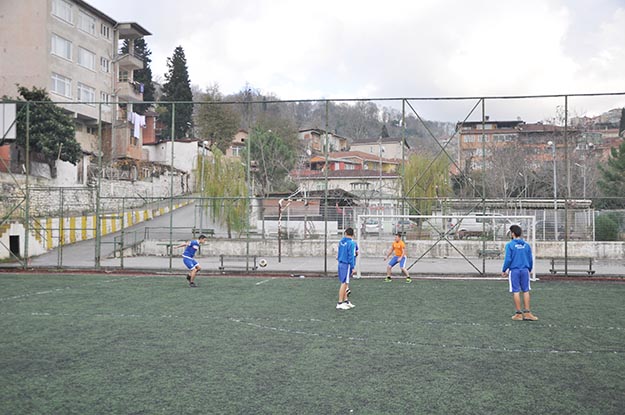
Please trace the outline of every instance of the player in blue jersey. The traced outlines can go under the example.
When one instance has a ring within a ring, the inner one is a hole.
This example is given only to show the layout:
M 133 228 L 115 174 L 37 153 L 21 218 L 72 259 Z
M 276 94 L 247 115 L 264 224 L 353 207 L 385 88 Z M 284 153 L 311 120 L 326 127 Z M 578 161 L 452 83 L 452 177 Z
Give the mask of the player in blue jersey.
M 511 225 L 510 230 L 512 239 L 505 245 L 505 256 L 502 268 L 502 275 L 509 278 L 509 290 L 513 295 L 513 299 L 516 310 L 515 314 L 512 316 L 512 320 L 527 320 L 534 321 L 539 319 L 530 312 L 530 273 L 533 268 L 533 257 L 531 247 L 528 243 L 521 238 L 522 230 L 520 226 L 516 225 Z M 521 308 L 521 303 L 520 292 L 523 292 L 523 301 L 524 309 Z
M 351 275 L 355 266 L 355 243 L 353 240 L 354 232 L 352 228 L 347 228 L 344 233 L 344 237 L 340 241 L 338 247 L 338 253 L 337 257 L 338 263 L 338 278 L 340 283 L 339 294 L 339 298 L 335 309 L 342 310 L 352 309 L 354 305 L 348 301 L 347 293 L 347 289 Z
M 355 261 L 356 261 L 359 254 L 359 248 L 357 243 L 355 242 L 357 241 L 353 241 L 354 243 L 354 251 Z M 346 296 L 349 297 L 351 293 L 351 291 L 349 287 L 349 283 L 348 282 L 346 289 Z M 353 270 L 352 268 L 352 277 L 355 271 L 355 266 Z
M 194 288 L 198 286 L 194 282 L 197 272 L 201 270 L 199 263 L 194 259 L 195 254 L 199 249 L 200 245 L 204 243 L 208 238 L 204 235 L 200 235 L 197 240 L 192 240 L 186 243 L 180 244 L 174 248 L 179 248 L 186 247 L 182 255 L 183 261 L 184 264 L 189 271 L 186 277 L 189 282 L 189 287 Z

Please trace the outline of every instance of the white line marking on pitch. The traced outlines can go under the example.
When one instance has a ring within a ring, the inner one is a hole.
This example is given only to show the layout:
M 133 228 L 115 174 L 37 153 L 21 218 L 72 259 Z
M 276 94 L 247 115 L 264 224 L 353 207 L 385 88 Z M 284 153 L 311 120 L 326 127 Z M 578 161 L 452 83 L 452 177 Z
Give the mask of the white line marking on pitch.
M 258 329 L 297 335 L 342 340 L 347 340 L 359 342 L 380 342 L 403 346 L 466 350 L 507 353 L 509 352 L 520 353 L 571 354 L 578 354 L 582 355 L 603 353 L 604 354 L 625 354 L 625 350 L 579 350 L 544 348 L 529 348 L 525 349 L 485 346 L 476 346 L 457 344 L 443 344 L 396 340 L 390 340 L 348 336 L 337 334 L 326 334 L 295 329 L 276 327 L 253 322 L 262 320 L 273 321 L 273 319 L 263 318 L 227 317 L 225 320 Z M 157 315 L 98 313 L 92 316 L 99 317 L 124 318 L 148 318 L 179 319 L 177 315 Z M 72 316 L 72 314 L 64 313 L 30 312 L 31 316 L 47 317 L 62 316 Z M 620 327 L 571 326 L 575 328 L 613 330 L 624 330 Z M 283 322 L 324 322 L 323 320 L 313 319 L 277 319 Z M 18 315 L 19 313 L 0 313 L 0 315 Z M 206 316 L 205 318 L 217 320 L 222 319 Z M 546 325 L 551 328 L 556 325 Z M 471 323 L 476 326 L 480 323 Z M 498 326 L 496 325 L 483 325 L 487 326 Z M 430 325 L 431 322 L 424 322 Z
M 262 280 L 262 281 L 256 283 L 255 285 L 257 285 L 257 286 L 270 281 L 274 278 L 271 279 Z
M 425 347 L 444 349 L 455 349 L 507 353 L 507 352 L 520 353 L 524 352 L 533 353 L 562 354 L 595 354 L 599 353 L 612 354 L 625 354 L 625 350 L 577 350 L 555 349 L 518 349 L 502 347 L 501 348 L 488 346 L 488 347 L 473 346 L 457 344 L 446 344 L 422 343 L 407 341 L 391 341 L 389 343 L 402 346 Z M 346 336 L 334 334 L 324 334 L 291 329 L 268 326 L 250 322 L 246 322 L 240 319 L 230 318 L 229 320 L 233 322 L 243 324 L 253 328 L 275 331 L 290 334 L 319 337 L 340 340 L 347 340 L 361 342 L 376 342 L 376 339 L 372 339 L 360 337 Z M 386 342 L 384 339 L 379 341 Z
M 62 288 L 58 288 L 45 291 L 39 291 L 39 292 L 23 294 L 9 297 L 0 298 L 0 301 L 14 300 L 15 299 L 26 298 L 32 296 L 40 295 L 57 293 L 66 290 L 74 289 L 92 285 L 97 285 L 101 284 L 121 281 L 129 279 L 130 277 L 125 278 L 119 278 L 102 281 L 91 282 L 72 286 L 67 286 Z

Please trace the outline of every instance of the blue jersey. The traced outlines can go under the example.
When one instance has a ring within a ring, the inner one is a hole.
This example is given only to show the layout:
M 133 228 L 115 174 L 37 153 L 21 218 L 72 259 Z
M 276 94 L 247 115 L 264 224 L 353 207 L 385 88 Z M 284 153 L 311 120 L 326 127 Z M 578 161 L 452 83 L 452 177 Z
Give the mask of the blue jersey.
M 517 269 L 526 269 L 530 272 L 533 268 L 533 260 L 531 248 L 529 244 L 521 238 L 515 238 L 508 242 L 505 247 L 505 257 L 502 269 L 502 272 L 506 272 L 509 268 L 510 270 Z
M 191 240 L 189 244 L 185 249 L 182 256 L 186 258 L 193 258 L 199 248 L 200 244 L 199 244 L 198 240 Z
M 355 243 L 352 238 L 344 237 L 339 241 L 337 260 L 341 263 L 349 264 L 353 270 L 355 267 Z

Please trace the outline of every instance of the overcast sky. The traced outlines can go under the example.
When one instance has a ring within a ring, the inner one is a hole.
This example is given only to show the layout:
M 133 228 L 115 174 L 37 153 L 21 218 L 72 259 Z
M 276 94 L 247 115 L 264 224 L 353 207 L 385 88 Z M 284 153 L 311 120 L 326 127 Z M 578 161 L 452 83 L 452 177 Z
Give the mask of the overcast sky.
M 242 90 L 246 83 L 264 93 L 273 93 L 282 99 L 421 97 L 493 96 L 625 92 L 625 0 L 383 0 L 319 0 L 311 1 L 263 0 L 86 0 L 117 21 L 135 21 L 153 33 L 146 40 L 151 51 L 153 77 L 162 79 L 166 71 L 166 60 L 179 44 L 185 49 L 192 84 L 203 88 L 216 83 L 225 95 Z M 521 117 L 533 121 L 555 115 L 555 107 L 563 104 L 563 99 L 527 102 L 488 101 L 486 112 L 497 117 Z M 462 120 L 475 102 L 415 104 L 427 119 Z M 572 115 L 593 115 L 625 104 L 625 96 L 605 98 L 571 98 L 568 105 Z

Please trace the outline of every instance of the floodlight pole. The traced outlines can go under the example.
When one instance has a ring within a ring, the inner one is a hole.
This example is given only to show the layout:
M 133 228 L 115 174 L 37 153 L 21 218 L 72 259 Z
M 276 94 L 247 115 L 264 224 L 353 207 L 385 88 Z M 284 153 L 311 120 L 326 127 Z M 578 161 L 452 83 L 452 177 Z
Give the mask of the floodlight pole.
M 30 186 L 29 182 L 30 170 L 30 104 L 26 102 L 26 158 L 25 181 L 25 224 L 24 247 L 23 255 L 24 259 L 23 268 L 26 269 L 29 261 L 29 244 L 30 222 Z
M 206 140 L 202 142 L 202 146 L 203 150 L 202 149 L 201 168 L 201 180 L 200 193 L 201 191 L 200 198 L 201 196 L 200 203 L 200 234 L 203 228 L 204 204 L 204 192 L 205 188 L 204 167 L 206 155 L 206 145 L 209 143 Z
M 557 181 L 556 158 L 556 144 L 552 141 L 548 141 L 548 146 L 551 147 L 552 152 L 553 168 L 553 188 L 554 210 L 554 237 L 557 242 L 558 239 L 558 229 L 557 206 Z
M 169 243 L 172 248 L 169 254 L 169 270 L 173 269 L 172 268 L 173 240 L 173 207 L 174 187 L 173 183 L 174 177 L 174 168 L 175 146 L 175 103 L 172 103 L 171 112 L 171 153 L 170 176 L 170 187 L 169 210 Z
M 324 230 L 324 275 L 328 276 L 327 275 L 328 271 L 328 265 L 327 261 L 328 255 L 328 189 L 329 149 L 328 147 L 329 143 L 328 139 L 329 117 L 329 101 L 325 100 L 325 144 L 324 149 L 325 157 L 324 180 L 324 213 L 323 211 L 325 229 Z
M 102 234 L 101 223 L 101 212 L 100 208 L 101 202 L 101 192 L 102 170 L 102 153 L 103 149 L 102 142 L 102 102 L 99 102 L 98 107 L 98 153 L 97 157 L 98 163 L 98 170 L 96 190 L 95 223 L 95 268 L 100 270 L 101 264 L 101 238 Z
M 385 151 L 382 145 L 382 136 L 380 136 L 379 139 L 379 195 L 379 199 L 378 214 L 384 214 L 382 192 L 382 172 L 383 168 L 382 159 L 382 153 Z M 382 232 L 382 220 L 379 220 L 378 224 L 378 228 L 380 233 Z

